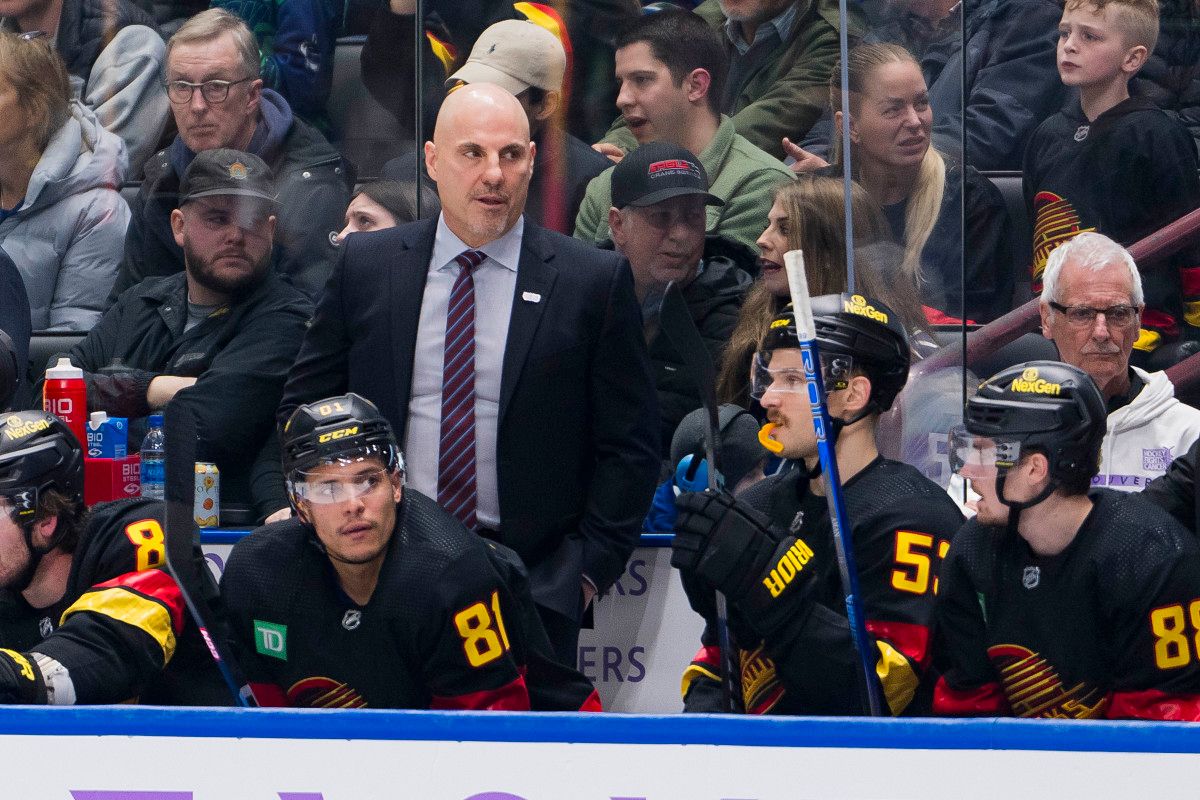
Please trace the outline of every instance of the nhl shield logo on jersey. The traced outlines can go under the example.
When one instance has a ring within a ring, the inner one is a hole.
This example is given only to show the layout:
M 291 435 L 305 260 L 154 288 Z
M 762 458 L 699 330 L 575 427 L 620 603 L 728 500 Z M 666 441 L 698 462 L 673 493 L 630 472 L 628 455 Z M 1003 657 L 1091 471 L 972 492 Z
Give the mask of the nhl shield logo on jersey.
M 1023 571 L 1022 580 L 1023 587 L 1028 590 L 1035 588 L 1040 584 L 1040 567 L 1036 566 L 1026 566 Z
M 39 633 L 44 638 L 50 636 L 54 629 L 53 623 L 50 617 L 43 617 L 39 622 Z
M 361 611 L 354 609 L 346 610 L 341 623 L 343 628 L 348 631 L 352 631 L 358 628 L 361 623 Z

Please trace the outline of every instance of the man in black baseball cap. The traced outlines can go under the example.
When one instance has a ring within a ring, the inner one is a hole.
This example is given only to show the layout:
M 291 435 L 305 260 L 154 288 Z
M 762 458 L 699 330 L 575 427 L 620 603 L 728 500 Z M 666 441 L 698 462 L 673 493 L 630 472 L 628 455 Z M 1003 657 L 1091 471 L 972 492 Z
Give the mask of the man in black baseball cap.
M 646 337 L 654 364 L 661 414 L 661 453 L 668 455 L 672 434 L 684 415 L 701 405 L 698 391 L 680 356 L 658 330 L 658 308 L 668 282 L 679 284 L 689 309 L 715 361 L 732 332 L 751 278 L 744 266 L 752 265 L 755 257 L 745 246 L 717 235 L 706 236 L 706 207 L 724 202 L 709 192 L 708 176 L 698 158 L 683 147 L 662 141 L 646 143 L 625 157 L 612 171 L 612 200 L 608 220 L 614 246 L 630 261 L 638 300 L 642 303 Z
M 185 257 L 185 272 L 147 278 L 124 292 L 85 339 L 68 353 L 73 364 L 84 371 L 90 410 L 130 419 L 130 447 L 136 449 L 143 428 L 138 418 L 159 412 L 171 401 L 192 403 L 200 421 L 200 460 L 215 462 L 221 473 L 221 513 L 250 502 L 249 479 L 252 463 L 273 427 L 273 413 L 313 308 L 309 300 L 270 267 L 278 204 L 270 169 L 257 155 L 229 149 L 213 149 L 196 154 L 180 182 L 179 203 L 169 216 L 173 234 Z M 286 502 L 286 497 L 258 498 L 259 509 L 274 511 Z

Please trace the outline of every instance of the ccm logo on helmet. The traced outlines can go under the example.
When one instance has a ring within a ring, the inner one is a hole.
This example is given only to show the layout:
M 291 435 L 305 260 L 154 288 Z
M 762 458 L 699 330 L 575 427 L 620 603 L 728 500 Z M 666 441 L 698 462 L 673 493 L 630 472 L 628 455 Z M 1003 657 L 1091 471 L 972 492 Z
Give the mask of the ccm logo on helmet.
M 813 556 L 813 552 L 803 540 L 798 539 L 778 561 L 776 565 L 763 580 L 763 584 L 768 590 L 773 598 L 778 597 L 783 591 L 801 571 Z
M 887 314 L 878 310 L 867 303 L 865 298 L 861 295 L 856 294 L 843 304 L 845 312 L 869 318 L 880 322 L 886 324 L 889 318 Z
M 1061 385 L 1057 383 L 1051 383 L 1040 378 L 1037 368 L 1031 367 L 1025 369 L 1019 378 L 1014 379 L 1010 387 L 1015 392 L 1050 395 L 1058 396 L 1061 392 Z
M 344 428 L 318 435 L 318 442 L 323 443 L 344 438 L 356 434 L 360 431 L 357 425 L 352 427 Z

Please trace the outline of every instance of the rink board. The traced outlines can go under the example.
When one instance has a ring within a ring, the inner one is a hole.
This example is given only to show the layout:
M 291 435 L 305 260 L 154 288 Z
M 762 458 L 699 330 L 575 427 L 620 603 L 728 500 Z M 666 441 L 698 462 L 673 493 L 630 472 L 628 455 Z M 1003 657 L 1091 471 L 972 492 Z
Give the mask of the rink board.
M 997 720 L 945 721 L 643 717 L 612 715 L 453 714 L 432 712 L 163 709 L 134 707 L 61 709 L 14 707 L 0 713 L 1 796 L 34 800 L 781 800 L 886 800 L 1195 797 L 1200 764 L 1200 727 L 1166 724 Z

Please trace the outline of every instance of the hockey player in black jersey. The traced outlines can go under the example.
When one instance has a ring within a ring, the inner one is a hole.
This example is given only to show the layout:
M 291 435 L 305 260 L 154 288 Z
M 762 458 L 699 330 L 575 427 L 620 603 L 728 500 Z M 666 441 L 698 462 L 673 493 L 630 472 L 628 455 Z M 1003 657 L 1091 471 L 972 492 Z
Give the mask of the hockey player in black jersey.
M 229 696 L 193 625 L 186 621 L 182 597 L 172 578 L 164 571 L 163 503 L 138 499 L 102 504 L 85 514 L 82 501 L 83 447 L 59 418 L 36 410 L 0 415 L 0 702 L 36 704 L 112 703 L 134 699 L 153 704 L 229 705 Z
M 778 454 L 801 462 L 797 469 L 759 482 L 738 495 L 697 493 L 680 495 L 672 563 L 681 570 L 693 607 L 710 621 L 701 649 L 683 679 L 686 711 L 724 711 L 717 672 L 720 658 L 711 621 L 712 590 L 724 590 L 730 603 L 731 632 L 739 647 L 741 708 L 755 714 L 860 714 L 865 711 L 857 688 L 859 668 L 846 617 L 807 390 L 793 315 L 789 310 L 774 320 L 756 361 L 753 388 L 771 423 L 763 431 Z M 876 300 L 847 294 L 818 297 L 812 301 L 829 410 L 836 424 L 836 453 L 860 576 L 867 628 L 874 648 L 877 678 L 893 715 L 928 706 L 928 690 L 914 703 L 928 666 L 931 616 L 938 564 L 963 517 L 947 494 L 913 467 L 880 457 L 874 440 L 877 421 L 906 383 L 911 352 L 902 325 L 893 311 Z
M 1088 488 L 1097 471 L 1107 411 L 1099 391 L 1086 372 L 1059 362 L 1035 361 L 1008 368 L 984 382 L 967 406 L 965 428 L 952 434 L 951 464 L 979 492 L 978 515 L 956 535 L 942 569 L 936 616 L 939 636 L 934 659 L 943 673 L 935 691 L 934 711 L 947 715 L 1012 715 L 1028 717 L 1200 720 L 1200 550 L 1193 536 L 1143 495 Z
M 374 405 L 354 393 L 302 406 L 292 414 L 283 432 L 283 465 L 296 518 L 261 528 L 237 544 L 228 559 L 221 586 L 234 650 L 261 703 L 292 706 L 517 710 L 600 710 L 594 687 L 579 673 L 556 663 L 530 597 L 523 565 L 511 550 L 478 537 L 425 496 L 404 486 L 404 463 L 390 426 Z

